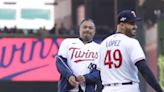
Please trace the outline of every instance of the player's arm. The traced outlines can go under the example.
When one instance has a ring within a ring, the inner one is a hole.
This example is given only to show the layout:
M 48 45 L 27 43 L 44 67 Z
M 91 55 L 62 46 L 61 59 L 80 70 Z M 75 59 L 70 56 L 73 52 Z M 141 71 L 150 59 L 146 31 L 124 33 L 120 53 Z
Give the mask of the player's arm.
M 158 92 L 162 92 L 162 90 L 160 86 L 156 80 L 155 77 L 150 69 L 147 64 L 145 60 L 141 60 L 137 62 L 135 63 L 137 64 L 135 64 L 140 72 L 148 83 L 150 83 L 148 84 Z
M 130 51 L 129 55 L 131 55 L 131 59 L 135 65 L 136 65 L 138 69 L 145 79 L 149 84 L 153 88 L 158 92 L 162 92 L 162 90 L 155 78 L 152 72 L 149 68 L 145 60 L 145 56 L 143 51 L 138 41 L 136 40 L 135 39 L 131 45 L 130 50 Z
M 94 61 L 95 63 L 96 64 L 92 65 L 90 69 L 92 68 L 91 72 L 88 74 L 84 75 L 84 76 L 86 80 L 86 82 L 91 83 L 95 83 L 99 81 L 101 81 L 100 72 L 100 63 L 101 59 L 100 61 L 101 57 L 100 59 L 101 55 L 100 57 L 101 46 L 98 51 L 99 55 L 98 54 L 98 59 Z
M 73 74 L 70 68 L 67 63 L 67 57 L 68 45 L 69 41 L 70 40 L 67 39 L 63 40 L 61 44 L 59 49 L 58 54 L 56 57 L 56 65 L 58 70 L 60 74 L 64 76 L 68 79 L 72 74 L 73 76 Z
M 89 74 L 84 75 L 86 82 L 87 83 L 98 83 L 96 82 L 100 81 L 101 77 L 100 79 L 100 71 L 98 69 L 94 68 Z
M 56 65 L 58 70 L 60 74 L 64 76 L 65 76 L 68 80 L 70 76 L 74 76 L 70 68 L 67 64 L 67 59 L 62 57 L 63 56 L 56 56 Z

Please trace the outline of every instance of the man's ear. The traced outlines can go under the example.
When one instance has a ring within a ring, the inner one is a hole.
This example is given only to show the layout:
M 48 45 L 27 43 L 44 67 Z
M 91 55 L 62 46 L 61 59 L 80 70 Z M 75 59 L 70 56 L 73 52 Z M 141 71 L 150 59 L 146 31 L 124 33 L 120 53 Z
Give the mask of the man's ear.
M 124 29 L 125 25 L 126 24 L 121 22 L 120 24 L 119 24 L 121 29 Z

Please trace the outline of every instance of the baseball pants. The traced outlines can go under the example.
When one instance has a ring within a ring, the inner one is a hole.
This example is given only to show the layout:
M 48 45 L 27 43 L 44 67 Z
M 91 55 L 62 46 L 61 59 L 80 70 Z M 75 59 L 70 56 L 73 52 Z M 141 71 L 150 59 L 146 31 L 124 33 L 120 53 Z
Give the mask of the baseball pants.
M 103 90 L 101 91 L 104 92 L 140 92 L 139 85 L 138 83 L 133 83 L 135 84 L 127 85 L 122 85 L 108 86 L 104 86 Z

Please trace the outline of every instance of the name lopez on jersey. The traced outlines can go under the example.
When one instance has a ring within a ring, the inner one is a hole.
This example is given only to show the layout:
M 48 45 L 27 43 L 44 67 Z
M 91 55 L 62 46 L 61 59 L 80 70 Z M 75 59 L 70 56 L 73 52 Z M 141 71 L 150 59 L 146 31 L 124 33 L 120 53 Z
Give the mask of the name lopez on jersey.
M 77 64 L 78 62 L 82 62 L 82 61 L 94 61 L 94 59 L 97 59 L 98 58 L 98 52 L 92 52 L 93 51 L 87 50 L 87 51 L 81 51 L 81 49 L 80 48 L 74 48 L 74 47 L 69 48 L 69 51 L 72 51 L 71 59 L 77 58 L 76 59 L 78 59 L 78 60 L 75 61 Z M 81 59 L 78 59 L 78 58 L 81 58 Z M 83 58 L 83 59 L 82 59 Z
M 107 42 L 109 41 L 106 42 L 106 47 L 115 46 L 119 46 L 119 45 L 121 41 L 122 40 L 110 40 L 112 41 Z

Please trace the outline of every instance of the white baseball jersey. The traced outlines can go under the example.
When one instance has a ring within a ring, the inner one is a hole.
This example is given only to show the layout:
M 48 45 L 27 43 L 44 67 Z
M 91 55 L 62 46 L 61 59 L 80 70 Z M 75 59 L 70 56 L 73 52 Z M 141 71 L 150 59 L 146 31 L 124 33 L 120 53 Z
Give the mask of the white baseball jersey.
M 136 62 L 146 58 L 143 51 L 139 43 L 136 39 L 132 38 L 129 37 L 123 34 L 119 33 L 116 34 L 112 35 L 108 37 L 101 43 L 100 50 L 100 61 L 101 75 L 102 83 L 103 85 L 107 84 L 118 83 L 132 82 L 136 82 L 139 83 L 138 74 L 138 70 L 136 66 L 135 65 Z
M 98 53 L 100 45 L 92 41 L 86 44 L 85 44 L 78 38 L 68 38 L 64 40 L 60 46 L 58 53 L 58 55 L 61 55 L 62 57 L 67 58 L 67 63 L 73 72 L 74 75 L 76 76 L 80 75 L 84 75 L 90 73 L 90 69 L 88 68 L 91 63 L 93 64 L 97 64 L 99 59 L 99 57 Z M 85 90 L 85 83 L 81 85 L 82 89 Z M 77 91 L 78 89 L 78 87 L 76 87 L 76 88 L 71 91 Z

